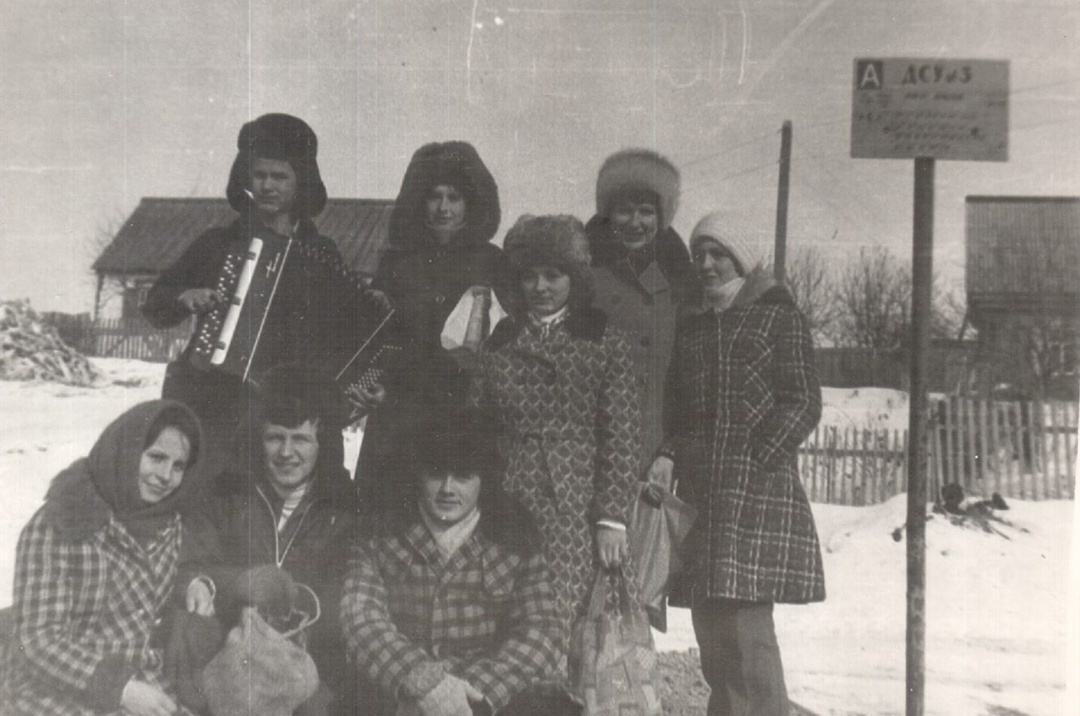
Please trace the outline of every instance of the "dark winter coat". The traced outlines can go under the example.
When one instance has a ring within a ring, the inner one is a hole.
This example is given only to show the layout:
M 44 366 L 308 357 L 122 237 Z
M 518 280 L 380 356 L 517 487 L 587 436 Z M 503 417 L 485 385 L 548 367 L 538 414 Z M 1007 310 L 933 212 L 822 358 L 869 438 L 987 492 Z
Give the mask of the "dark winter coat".
M 349 291 L 350 296 L 342 296 L 340 288 L 353 282 L 333 240 L 318 234 L 314 224 L 308 218 L 301 221 L 269 316 L 252 371 L 255 376 L 279 364 L 300 362 L 316 371 L 330 371 L 343 362 L 342 355 L 348 352 L 348 336 L 359 326 L 377 319 L 377 309 L 364 303 L 362 291 Z M 226 227 L 213 228 L 199 236 L 172 266 L 162 273 L 148 294 L 143 313 L 153 325 L 164 328 L 178 324 L 190 315 L 179 303 L 178 296 L 190 288 L 215 288 L 220 271 L 229 252 L 245 250 L 253 236 L 269 237 L 270 233 L 265 227 L 256 227 L 242 216 Z M 247 410 L 247 392 L 238 376 L 197 369 L 188 362 L 195 343 L 191 340 L 180 359 L 169 365 L 162 394 L 190 405 L 206 426 L 217 468 L 223 454 L 231 454 L 237 449 Z
M 653 260 L 636 270 L 621 247 L 611 235 L 607 221 L 595 216 L 587 225 L 595 286 L 595 306 L 608 314 L 612 326 L 628 333 L 639 394 L 642 417 L 642 434 L 639 469 L 644 473 L 654 458 L 663 438 L 663 390 L 676 330 L 677 317 L 688 300 L 687 288 L 692 284 L 692 269 L 689 254 L 682 240 L 673 229 L 664 230 L 656 239 Z
M 132 677 L 168 690 L 163 678 L 163 651 L 153 638 L 173 590 L 182 536 L 180 509 L 187 493 L 197 490 L 197 456 L 187 468 L 180 488 L 152 508 L 155 519 L 137 529 L 124 514 L 121 493 L 136 485 L 138 466 L 150 425 L 168 402 L 156 401 L 137 406 L 117 419 L 100 437 L 88 458 L 78 460 L 53 480 L 44 504 L 24 528 L 17 544 L 14 582 L 13 635 L 0 668 L 0 701 L 6 714 L 82 716 L 118 711 L 123 688 Z
M 499 247 L 490 243 L 498 227 L 500 214 L 497 186 L 472 146 L 459 141 L 427 145 L 418 150 L 408 168 L 390 220 L 389 247 L 382 257 L 372 287 L 385 293 L 395 310 L 405 335 L 405 350 L 395 369 L 386 377 L 387 399 L 368 419 L 357 468 L 366 507 L 373 512 L 410 508 L 395 485 L 412 477 L 399 474 L 396 450 L 400 435 L 407 433 L 410 424 L 439 403 L 451 406 L 463 404 L 470 379 L 440 343 L 444 323 L 468 288 L 475 285 L 490 286 L 505 309 L 515 309 L 518 293 L 514 271 Z M 462 192 L 466 201 L 466 224 L 447 245 L 439 246 L 423 222 L 427 192 L 440 183 L 452 184 Z
M 700 513 L 687 539 L 688 565 L 681 596 L 684 606 L 691 589 L 694 598 L 725 598 L 763 602 L 805 603 L 825 599 L 822 560 L 813 517 L 797 471 L 797 448 L 816 426 L 821 414 L 821 393 L 813 362 L 813 348 L 808 326 L 785 288 L 775 284 L 767 273 L 760 269 L 751 273 L 729 309 L 719 313 L 708 309 L 682 322 L 676 339 L 667 392 L 672 407 L 665 450 L 673 453 L 678 496 L 697 507 Z
M 506 466 L 502 488 L 528 511 L 542 536 L 554 576 L 560 612 L 567 626 L 583 611 L 599 564 L 594 545 L 596 522 L 602 518 L 628 524 L 636 485 L 640 420 L 630 347 L 623 332 L 607 326 L 604 313 L 591 309 L 571 312 L 563 323 L 544 328 L 509 317 L 500 323 L 484 348 L 474 399 L 482 407 L 496 411 L 504 427 L 503 453 Z
M 178 580 L 178 597 L 183 597 L 190 581 L 200 574 L 210 577 L 216 586 L 215 609 L 226 629 L 234 625 L 241 605 L 235 587 L 238 577 L 249 568 L 274 563 L 289 573 L 293 580 L 311 587 L 320 599 L 322 615 L 309 632 L 308 650 L 313 656 L 321 681 L 336 693 L 347 671 L 339 615 L 345 564 L 352 548 L 356 522 L 351 481 L 339 460 L 325 460 L 320 450 L 316 477 L 280 532 L 276 529 L 283 501 L 262 474 L 246 482 L 239 479 L 219 482 L 203 510 L 189 520 Z

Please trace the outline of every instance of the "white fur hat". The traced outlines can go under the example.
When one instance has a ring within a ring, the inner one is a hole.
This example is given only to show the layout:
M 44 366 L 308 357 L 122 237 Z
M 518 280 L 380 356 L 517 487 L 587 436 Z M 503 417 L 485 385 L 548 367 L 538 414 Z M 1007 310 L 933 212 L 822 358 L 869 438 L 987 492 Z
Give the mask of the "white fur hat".
M 739 265 L 740 274 L 744 276 L 760 265 L 771 264 L 773 247 L 773 238 L 767 231 L 752 229 L 745 224 L 743 217 L 724 211 L 715 211 L 702 218 L 693 229 L 689 242 L 692 253 L 696 243 L 706 239 L 714 240 L 726 249 Z
M 596 189 L 596 211 L 601 216 L 607 217 L 614 201 L 619 194 L 628 190 L 642 190 L 654 193 L 658 196 L 661 232 L 670 226 L 678 207 L 680 188 L 680 175 L 675 166 L 666 158 L 652 150 L 636 148 L 622 150 L 608 157 L 604 162 L 598 174 Z

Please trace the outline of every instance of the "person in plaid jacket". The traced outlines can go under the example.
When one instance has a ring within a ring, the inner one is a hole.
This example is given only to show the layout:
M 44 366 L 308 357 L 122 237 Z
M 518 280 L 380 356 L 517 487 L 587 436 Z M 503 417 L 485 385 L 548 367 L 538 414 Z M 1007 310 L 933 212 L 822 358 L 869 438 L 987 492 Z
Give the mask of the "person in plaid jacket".
M 788 716 L 788 700 L 773 618 L 773 603 L 809 603 L 826 598 L 822 559 L 812 512 L 798 475 L 797 448 L 817 425 L 822 407 L 810 330 L 787 289 L 774 281 L 767 255 L 772 235 L 742 225 L 738 216 L 729 212 L 706 215 L 692 232 L 690 247 L 702 294 L 702 310 L 679 323 L 665 397 L 672 402 L 661 459 L 672 462 L 679 496 L 700 510 L 684 545 L 688 564 L 671 604 L 690 607 L 705 679 L 711 687 L 708 716 L 745 713 L 763 716 Z
M 0 700 L 6 714 L 83 716 L 117 712 L 139 716 L 160 716 L 183 713 L 163 673 L 163 650 L 153 637 L 172 593 L 182 535 L 180 512 L 198 488 L 201 430 L 193 412 L 181 403 L 159 400 L 136 405 L 107 426 L 87 457 L 79 459 L 53 479 L 42 506 L 22 531 L 17 547 L 14 585 L 13 632 L 1 667 Z
M 416 512 L 399 516 L 396 528 L 388 527 L 359 546 L 347 576 L 340 614 L 350 653 L 358 669 L 366 698 L 364 713 L 404 716 L 470 716 L 474 714 L 523 713 L 528 689 L 553 675 L 567 639 L 558 616 L 550 575 L 526 516 L 498 491 L 496 447 L 492 428 L 475 409 L 453 410 L 438 429 L 426 428 L 411 441 L 409 463 L 416 476 Z

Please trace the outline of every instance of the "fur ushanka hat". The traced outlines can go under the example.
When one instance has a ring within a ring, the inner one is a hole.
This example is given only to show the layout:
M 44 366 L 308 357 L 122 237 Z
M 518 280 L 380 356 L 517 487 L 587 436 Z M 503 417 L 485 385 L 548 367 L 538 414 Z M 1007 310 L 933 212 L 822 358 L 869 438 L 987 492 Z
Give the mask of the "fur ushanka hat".
M 270 113 L 244 124 L 239 133 L 237 141 L 238 152 L 231 169 L 226 195 L 234 210 L 244 214 L 251 206 L 249 187 L 251 166 L 256 158 L 271 159 L 288 162 L 297 176 L 298 188 L 297 216 L 309 218 L 316 216 L 326 207 L 327 195 L 316 160 L 318 147 L 317 137 L 309 125 L 299 118 L 286 114 Z
M 582 223 L 575 217 L 568 215 L 535 216 L 526 214 L 520 217 L 506 235 L 502 250 L 518 271 L 541 265 L 554 266 L 571 277 L 571 293 L 570 300 L 573 305 L 590 305 L 593 297 L 593 280 L 590 262 L 589 244 Z
M 623 149 L 608 157 L 604 162 L 598 174 L 596 189 L 596 210 L 598 215 L 608 217 L 615 200 L 621 195 L 630 192 L 649 192 L 657 197 L 659 216 L 659 231 L 662 232 L 670 226 L 678 207 L 680 191 L 680 175 L 675 166 L 665 157 L 651 150 L 638 148 Z

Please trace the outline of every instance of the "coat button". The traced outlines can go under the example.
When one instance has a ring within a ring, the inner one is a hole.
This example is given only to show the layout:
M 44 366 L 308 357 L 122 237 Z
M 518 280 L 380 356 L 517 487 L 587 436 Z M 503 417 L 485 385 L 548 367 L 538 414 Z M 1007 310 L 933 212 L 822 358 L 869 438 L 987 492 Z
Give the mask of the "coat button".
M 440 294 L 438 294 L 435 298 L 435 303 L 438 305 L 442 305 L 445 301 L 446 299 L 444 295 Z

